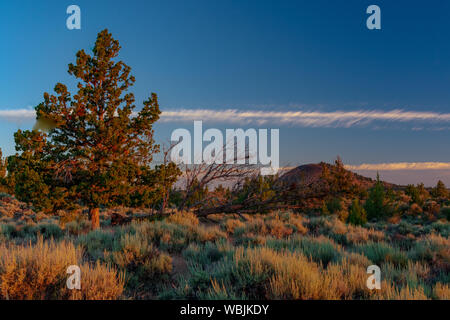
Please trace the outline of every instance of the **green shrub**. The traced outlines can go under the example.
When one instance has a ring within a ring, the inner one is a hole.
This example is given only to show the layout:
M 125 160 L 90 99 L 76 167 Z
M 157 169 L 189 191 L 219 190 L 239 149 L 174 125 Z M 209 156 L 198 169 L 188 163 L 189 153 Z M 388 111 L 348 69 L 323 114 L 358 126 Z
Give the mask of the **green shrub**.
M 334 198 L 332 199 L 326 203 L 326 206 L 329 213 L 334 214 L 338 212 L 343 209 L 342 203 L 341 199 L 337 198 Z
M 76 244 L 82 246 L 89 258 L 93 260 L 104 259 L 104 251 L 110 251 L 113 249 L 114 239 L 114 233 L 109 231 L 101 230 L 94 230 L 85 235 L 80 235 L 76 241 Z
M 449 221 L 450 221 L 450 207 L 448 206 L 443 206 L 440 213 Z
M 64 233 L 62 229 L 57 224 L 51 223 L 41 223 L 36 226 L 37 232 L 42 235 L 44 239 L 48 239 L 52 238 L 54 239 L 58 239 L 62 237 Z
M 223 241 L 221 242 L 211 243 L 209 242 L 203 245 L 194 244 L 190 244 L 187 249 L 183 251 L 183 255 L 190 264 L 196 264 L 203 265 L 207 266 L 219 261 L 225 257 L 231 257 L 234 252 L 234 248 L 229 244 Z
M 69 234 L 74 235 L 80 235 L 80 234 L 89 232 L 91 228 L 91 223 L 87 220 L 82 219 L 84 220 L 76 221 L 76 220 L 68 222 L 65 225 L 65 229 Z
M 342 248 L 336 244 L 330 239 L 324 236 L 316 237 L 304 237 L 296 236 L 285 240 L 272 239 L 268 239 L 266 243 L 266 247 L 280 251 L 287 250 L 291 252 L 297 252 L 301 253 L 305 256 L 310 258 L 314 261 L 326 266 L 331 262 L 336 262 L 340 260 Z
M 352 204 L 349 215 L 347 219 L 347 222 L 354 225 L 363 225 L 367 222 L 367 218 L 365 209 L 360 205 L 359 200 L 360 199 L 355 199 Z
M 384 263 L 390 262 L 397 266 L 405 266 L 408 260 L 406 254 L 384 242 L 372 243 L 371 242 L 364 244 L 359 244 L 355 246 L 356 251 L 363 254 L 370 260 L 375 264 L 380 266 Z
M 3 236 L 8 239 L 10 239 L 15 238 L 19 236 L 19 232 L 16 225 L 14 224 L 2 224 L 1 227 L 0 231 Z
M 134 290 L 141 286 L 147 285 L 154 286 L 158 281 L 162 281 L 163 277 L 171 273 L 172 269 L 172 258 L 168 255 L 161 252 L 156 248 L 144 237 L 138 234 L 134 235 L 126 234 L 114 242 L 113 253 L 108 253 L 106 258 L 120 269 L 126 271 L 127 281 L 126 285 L 128 289 Z
M 415 261 L 421 261 L 429 263 L 432 263 L 435 267 L 440 265 L 444 268 L 450 268 L 450 240 L 439 235 L 431 234 L 423 237 L 418 241 L 416 243 L 409 253 L 409 257 Z
M 52 239 L 59 239 L 63 237 L 64 233 L 62 229 L 56 224 L 52 222 L 42 222 L 38 224 L 30 223 L 10 223 L 1 225 L 0 233 L 8 239 L 20 241 L 24 242 L 31 241 L 35 242 L 39 234 L 42 236 L 44 240 Z

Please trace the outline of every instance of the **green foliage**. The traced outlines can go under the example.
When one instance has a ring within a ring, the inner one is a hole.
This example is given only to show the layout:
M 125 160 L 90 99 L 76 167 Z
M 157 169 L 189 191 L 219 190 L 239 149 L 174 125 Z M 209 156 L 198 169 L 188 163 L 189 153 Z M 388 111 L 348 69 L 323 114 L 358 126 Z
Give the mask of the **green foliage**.
M 48 149 L 46 138 L 46 134 L 35 131 L 24 131 L 18 130 L 14 135 L 16 146 L 16 151 L 20 152 L 15 155 L 8 157 L 7 165 L 8 175 L 5 180 L 10 189 L 12 189 L 17 199 L 28 203 L 32 203 L 37 210 L 57 210 L 63 208 L 73 208 L 75 203 L 66 200 L 67 194 L 67 189 L 63 187 L 61 182 L 55 179 L 54 161 L 48 157 L 47 153 Z
M 246 178 L 242 187 L 234 196 L 234 203 L 239 204 L 245 204 L 247 209 L 251 208 L 258 212 L 264 213 L 268 211 L 269 207 L 264 204 L 274 199 L 277 194 L 274 188 L 274 185 L 276 181 L 276 176 L 263 176 L 259 175 L 252 178 Z
M 355 246 L 356 251 L 364 254 L 369 260 L 378 265 L 382 265 L 384 263 L 392 263 L 398 266 L 405 266 L 407 263 L 407 258 L 406 254 L 398 249 L 393 247 L 386 243 L 381 242 L 377 243 L 372 243 L 368 243 Z
M 446 217 L 447 220 L 450 221 L 450 207 L 446 206 L 447 207 L 442 207 L 441 210 L 441 214 L 445 217 Z
M 423 205 L 423 201 L 421 201 L 419 191 L 414 185 L 410 184 L 406 186 L 405 194 L 411 197 L 411 202 L 414 203 L 421 205 Z
M 77 245 L 83 247 L 88 257 L 94 260 L 104 259 L 103 255 L 104 251 L 110 251 L 113 249 L 114 241 L 114 234 L 110 232 L 103 230 L 93 230 L 87 234 L 79 236 L 76 242 Z
M 126 284 L 129 289 L 134 290 L 144 283 L 148 285 L 164 279 L 172 270 L 172 261 L 171 257 L 164 253 L 162 253 L 147 240 L 144 236 L 136 234 L 135 235 L 125 234 L 119 239 L 114 244 L 113 252 L 107 257 L 120 269 L 126 271 L 127 280 Z
M 56 240 L 61 238 L 64 236 L 64 232 L 59 225 L 54 223 L 51 219 L 47 221 L 43 221 L 37 224 L 33 223 L 12 223 L 4 224 L 0 226 L 0 234 L 10 240 L 18 240 L 19 242 L 23 240 L 35 242 L 39 236 L 45 240 L 54 239 Z
M 266 244 L 267 247 L 281 252 L 285 250 L 292 252 L 301 252 L 307 257 L 318 263 L 320 263 L 325 266 L 332 262 L 337 262 L 341 259 L 342 255 L 341 253 L 342 249 L 339 245 L 335 244 L 332 240 L 324 236 L 316 237 L 306 237 L 296 235 L 298 236 L 291 237 L 287 239 L 269 239 Z
M 405 191 L 406 194 L 411 197 L 411 202 L 414 203 L 419 204 L 417 205 L 422 206 L 425 204 L 425 200 L 429 198 L 429 194 L 427 190 L 425 188 L 423 183 L 421 183 L 416 186 L 412 185 L 408 185 Z
M 106 29 L 98 34 L 91 56 L 83 50 L 78 51 L 75 64 L 69 64 L 68 72 L 79 80 L 77 94 L 70 94 L 64 84 L 58 83 L 55 87 L 55 95 L 44 93 L 44 101 L 36 107 L 37 120 L 53 124 L 47 127 L 48 135 L 38 131 L 18 131 L 15 135 L 17 154 L 8 161 L 8 170 L 18 198 L 24 201 L 33 203 L 38 208 L 57 208 L 66 207 L 72 203 L 80 203 L 91 208 L 119 205 L 146 206 L 162 200 L 179 174 L 179 170 L 172 164 L 158 166 L 152 170 L 150 166 L 154 154 L 160 150 L 154 141 L 153 125 L 159 118 L 160 113 L 157 95 L 152 93 L 149 99 L 143 102 L 143 108 L 135 113 L 134 95 L 127 90 L 134 84 L 135 78 L 130 74 L 131 68 L 121 61 L 116 61 L 120 48 L 119 44 Z
M 387 216 L 386 195 L 384 187 L 380 179 L 378 174 L 377 177 L 377 181 L 374 187 L 370 189 L 369 195 L 364 207 L 364 208 L 367 213 L 367 219 L 376 219 L 383 218 Z
M 446 187 L 444 183 L 440 180 L 439 180 L 435 188 L 434 187 L 431 193 L 435 198 L 448 198 L 449 196 L 449 192 Z
M 200 205 L 209 193 L 208 186 L 206 186 L 202 187 L 197 179 L 195 179 L 192 184 L 191 190 L 192 189 L 193 190 L 189 197 L 186 200 L 186 201 L 185 205 L 189 208 L 191 208 Z
M 359 199 L 358 199 L 353 200 L 353 201 L 347 221 L 347 222 L 352 224 L 355 225 L 363 225 L 367 222 L 367 218 L 365 209 L 360 205 Z
M 336 198 L 333 198 L 329 201 L 326 204 L 327 210 L 332 214 L 334 214 L 338 212 L 343 209 L 342 205 L 342 201 L 340 198 L 334 197 Z

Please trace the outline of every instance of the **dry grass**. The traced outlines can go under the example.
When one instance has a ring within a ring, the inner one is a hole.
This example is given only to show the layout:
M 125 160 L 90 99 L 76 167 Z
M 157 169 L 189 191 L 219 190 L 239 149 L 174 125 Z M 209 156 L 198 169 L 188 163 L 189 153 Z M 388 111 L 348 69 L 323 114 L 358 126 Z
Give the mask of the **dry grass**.
M 262 215 L 214 215 L 208 223 L 201 223 L 193 213 L 176 212 L 160 221 L 135 221 L 128 225 L 110 227 L 108 212 L 103 212 L 102 229 L 90 232 L 86 217 L 61 214 L 60 218 L 33 213 L 12 198 L 0 209 L 0 299 L 118 299 L 122 298 L 241 299 L 449 299 L 450 246 L 448 221 L 444 219 L 423 223 L 411 216 L 406 208 L 405 218 L 394 224 L 385 222 L 369 223 L 363 226 L 354 226 L 344 223 L 335 215 L 319 216 L 280 211 Z M 378 264 L 382 271 L 382 290 L 371 291 L 366 288 L 367 266 Z M 69 291 L 66 287 L 68 265 L 79 265 L 82 273 L 82 290 Z M 182 274 L 173 265 L 173 257 L 184 266 Z M 120 208 L 126 214 L 136 214 L 125 208 Z M 20 218 L 14 213 L 22 210 Z
M 53 241 L 44 242 L 40 237 L 35 245 L 30 244 L 26 246 L 8 245 L 0 245 L 0 298 L 5 299 L 66 299 L 71 297 L 77 299 L 116 299 L 121 296 L 124 284 L 122 278 L 114 269 L 97 264 L 93 267 L 82 261 L 82 252 L 80 248 L 75 247 L 73 243 L 66 241 L 57 243 Z M 66 287 L 67 276 L 66 271 L 70 265 L 79 265 L 82 271 L 82 290 L 72 294 Z
M 125 282 L 124 273 L 120 273 L 114 268 L 108 265 L 104 265 L 97 261 L 96 265 L 92 265 L 85 263 L 80 266 L 82 281 L 80 290 L 72 290 L 67 294 L 70 300 L 115 300 L 121 298 L 124 290 Z
M 168 222 L 180 225 L 185 226 L 191 227 L 199 225 L 199 221 L 196 215 L 195 215 L 191 212 L 177 212 L 177 213 L 170 215 L 167 219 Z

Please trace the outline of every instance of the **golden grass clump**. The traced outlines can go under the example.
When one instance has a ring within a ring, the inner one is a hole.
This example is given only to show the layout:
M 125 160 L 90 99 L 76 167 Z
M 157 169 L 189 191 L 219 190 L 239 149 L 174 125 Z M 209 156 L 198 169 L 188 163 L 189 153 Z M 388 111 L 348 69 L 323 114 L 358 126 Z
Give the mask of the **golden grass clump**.
M 363 296 L 366 276 L 365 269 L 359 266 L 345 262 L 342 264 L 331 264 L 325 269 L 319 264 L 313 262 L 301 253 L 284 251 L 279 252 L 266 248 L 244 249 L 241 247 L 236 250 L 234 258 L 237 268 L 244 268 L 249 277 L 260 278 L 264 275 L 270 275 L 268 281 L 263 284 L 263 288 L 259 289 L 264 291 L 267 299 L 299 299 L 303 300 L 312 299 L 350 299 L 355 296 Z
M 52 299 L 59 298 L 60 291 L 65 287 L 66 271 L 67 267 L 71 265 L 75 265 L 80 261 L 82 252 L 71 243 L 66 241 L 58 243 L 53 241 L 45 242 L 40 237 L 35 245 L 21 246 L 12 245 L 8 247 L 4 245 L 0 246 L 0 289 L 2 299 Z
M 437 283 L 433 291 L 433 295 L 435 299 L 444 300 L 450 300 L 450 286 L 447 284 L 445 284 Z
M 424 288 L 420 286 L 415 288 L 408 285 L 404 287 L 397 287 L 393 284 L 385 281 L 381 281 L 381 290 L 376 290 L 372 298 L 374 299 L 387 300 L 428 300 L 428 298 L 424 291 Z
M 190 212 L 176 212 L 175 214 L 171 215 L 167 218 L 167 222 L 189 227 L 198 226 L 199 222 L 198 218 L 197 217 L 194 213 Z
M 31 243 L 26 246 L 10 245 L 0 245 L 0 299 L 24 300 L 35 299 L 70 299 L 70 293 L 66 286 L 68 275 L 65 270 L 71 265 L 79 265 L 84 272 L 85 279 L 82 272 L 81 284 L 87 289 L 77 294 L 80 298 L 87 298 L 94 295 L 97 299 L 117 299 L 123 291 L 123 283 L 112 268 L 107 273 L 105 267 L 98 265 L 93 269 L 82 261 L 82 250 L 74 246 L 72 242 L 64 241 L 60 242 L 46 241 L 39 237 L 36 244 L 32 245 Z
M 266 223 L 267 226 L 269 230 L 269 234 L 274 237 L 279 239 L 287 237 L 293 233 L 293 229 L 285 225 L 286 224 L 278 219 L 274 219 L 267 222 Z
M 274 257 L 274 275 L 271 277 L 268 290 L 269 298 L 274 299 L 300 299 L 304 300 L 309 299 L 330 299 L 334 298 L 333 292 L 329 295 L 330 292 L 324 288 L 324 282 L 317 264 L 311 262 L 303 256 L 299 254 L 291 254 L 285 253 Z
M 383 241 L 385 237 L 384 233 L 382 231 L 374 230 L 373 228 L 369 229 L 358 226 L 349 225 L 348 227 L 348 231 L 346 235 L 347 241 L 352 244 L 360 244 L 368 242 L 368 241 L 377 242 Z
M 331 232 L 337 235 L 342 235 L 346 234 L 349 230 L 348 230 L 351 226 L 350 224 L 348 228 L 347 225 L 340 220 L 336 219 L 334 219 L 333 224 L 331 227 Z
M 358 264 L 353 264 L 352 258 L 345 258 L 339 263 L 330 263 L 324 272 L 324 283 L 325 291 L 328 291 L 328 295 L 329 299 L 344 299 L 348 300 L 357 299 L 365 299 L 370 295 L 370 291 L 366 288 L 366 281 L 367 277 L 366 270 L 367 265 L 365 266 Z
M 241 228 L 245 226 L 245 224 L 241 221 L 237 219 L 225 219 L 227 220 L 223 223 L 223 227 L 227 233 L 232 234 L 233 234 L 236 228 Z
M 68 294 L 70 300 L 115 300 L 122 296 L 124 290 L 125 282 L 124 273 L 120 273 L 111 266 L 102 264 L 98 260 L 94 267 L 86 263 L 80 266 L 81 272 L 81 277 L 82 281 L 80 290 L 71 290 Z
M 195 235 L 196 240 L 202 242 L 215 241 L 221 238 L 225 239 L 227 235 L 217 226 L 206 227 L 201 225 L 196 228 L 194 232 L 194 237 Z

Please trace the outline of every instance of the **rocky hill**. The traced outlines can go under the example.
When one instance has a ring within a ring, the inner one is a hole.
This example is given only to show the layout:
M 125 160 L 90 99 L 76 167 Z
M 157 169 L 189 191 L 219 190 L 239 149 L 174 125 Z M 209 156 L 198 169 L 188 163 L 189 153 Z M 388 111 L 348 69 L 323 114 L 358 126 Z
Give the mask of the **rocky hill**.
M 327 163 L 318 163 L 316 164 L 308 164 L 299 166 L 285 173 L 281 178 L 286 183 L 300 187 L 315 185 L 320 184 L 322 180 L 323 167 L 325 166 L 331 169 L 335 166 Z M 358 174 L 350 171 L 348 171 L 353 180 L 353 184 L 358 185 L 364 188 L 370 188 L 375 184 L 375 180 Z M 385 182 L 383 182 L 386 187 L 395 187 L 395 185 Z

